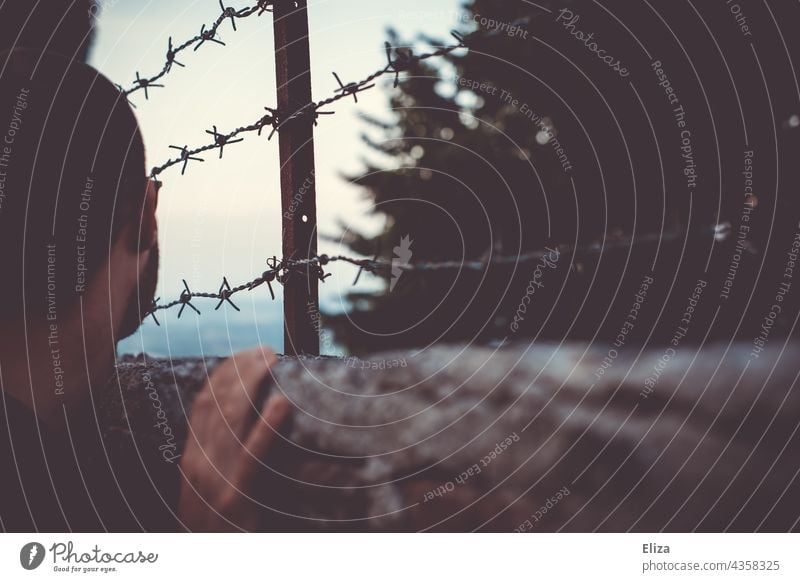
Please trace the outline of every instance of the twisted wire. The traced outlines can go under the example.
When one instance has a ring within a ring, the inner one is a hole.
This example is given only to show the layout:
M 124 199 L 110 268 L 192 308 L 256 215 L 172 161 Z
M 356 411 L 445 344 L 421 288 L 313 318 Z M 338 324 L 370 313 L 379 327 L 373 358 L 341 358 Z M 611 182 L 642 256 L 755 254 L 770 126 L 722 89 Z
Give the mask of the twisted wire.
M 180 306 L 179 318 L 187 307 L 201 315 L 200 311 L 192 304 L 192 300 L 198 298 L 217 300 L 216 310 L 227 304 L 238 311 L 239 307 L 231 300 L 234 295 L 247 291 L 251 291 L 266 284 L 274 301 L 275 295 L 272 283 L 283 284 L 292 276 L 316 277 L 323 282 L 332 274 L 324 272 L 327 265 L 338 262 L 352 265 L 359 268 L 354 284 L 358 282 L 360 275 L 364 272 L 379 276 L 392 274 L 398 268 L 411 273 L 422 273 L 448 271 L 484 271 L 493 266 L 522 266 L 539 262 L 549 257 L 552 261 L 553 253 L 574 257 L 600 255 L 609 251 L 680 240 L 688 234 L 682 231 L 672 233 L 643 235 L 635 239 L 623 238 L 574 247 L 564 245 L 513 255 L 488 256 L 484 259 L 473 260 L 423 261 L 413 263 L 375 259 L 363 259 L 342 255 L 331 255 L 323 254 L 303 259 L 270 257 L 267 261 L 268 268 L 262 274 L 247 282 L 232 287 L 225 276 L 218 292 L 195 292 L 190 289 L 187 282 L 183 280 L 184 289 L 178 298 L 167 303 L 160 303 L 160 299 L 156 299 L 146 314 L 159 323 L 155 316 L 156 312 Z M 693 236 L 705 239 L 715 238 L 718 242 L 726 239 L 721 230 L 721 224 L 712 228 L 704 229 Z

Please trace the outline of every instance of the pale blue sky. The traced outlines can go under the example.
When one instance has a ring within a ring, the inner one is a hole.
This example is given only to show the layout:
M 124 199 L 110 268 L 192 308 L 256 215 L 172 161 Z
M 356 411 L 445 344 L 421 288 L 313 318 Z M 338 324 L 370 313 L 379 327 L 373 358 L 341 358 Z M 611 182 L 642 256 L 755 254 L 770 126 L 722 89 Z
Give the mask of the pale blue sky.
M 263 270 L 265 257 L 281 251 L 278 143 L 250 134 L 243 143 L 227 147 L 222 161 L 214 151 L 204 154 L 205 163 L 191 165 L 183 177 L 178 166 L 164 172 L 159 211 L 162 264 L 159 294 L 169 299 L 178 295 L 182 277 L 196 290 L 216 290 L 223 274 L 234 284 L 248 280 Z M 174 67 L 163 89 L 153 88 L 148 102 L 140 92 L 133 99 L 145 137 L 150 167 L 175 155 L 168 145 L 200 145 L 209 142 L 205 130 L 216 124 L 222 132 L 257 120 L 264 112 L 262 107 L 275 104 L 275 74 L 271 15 L 238 20 L 236 34 L 227 22 L 220 27 L 220 37 L 228 46 L 209 43 L 196 52 L 184 52 L 179 59 L 187 68 Z M 335 70 L 345 81 L 360 79 L 385 64 L 384 42 L 386 26 L 392 25 L 408 37 L 421 32 L 445 37 L 456 24 L 460 4 L 457 0 L 321 0 L 309 4 L 314 99 L 329 96 L 337 86 L 331 72 Z M 170 35 L 177 43 L 196 34 L 203 23 L 211 23 L 220 12 L 217 0 L 105 0 L 91 63 L 113 81 L 128 87 L 139 70 L 144 77 L 160 70 Z M 358 171 L 360 157 L 368 153 L 358 138 L 363 126 L 356 117 L 357 111 L 388 115 L 386 82 L 377 89 L 359 96 L 359 105 L 345 99 L 335 107 L 336 115 L 322 118 L 316 133 L 318 221 L 322 233 L 338 234 L 337 223 L 340 219 L 363 228 L 381 229 L 381 224 L 365 215 L 369 207 L 360 190 L 345 183 L 338 175 L 343 171 Z M 177 323 L 175 311 L 161 315 L 162 322 L 179 334 L 213 335 L 224 345 L 228 335 L 248 335 L 221 326 L 227 321 L 267 330 L 257 340 L 273 344 L 280 343 L 280 304 L 271 306 L 242 297 L 243 314 L 209 314 L 215 303 L 197 301 L 204 313 L 200 326 L 186 315 Z M 324 304 L 335 309 L 354 278 L 352 267 L 334 267 L 334 276 L 321 288 Z M 255 341 L 234 336 L 230 341 L 232 350 Z M 336 245 L 322 244 L 321 251 L 332 253 L 341 251 Z M 249 5 L 247 0 L 228 0 L 237 9 Z M 128 342 L 125 349 L 139 351 Z

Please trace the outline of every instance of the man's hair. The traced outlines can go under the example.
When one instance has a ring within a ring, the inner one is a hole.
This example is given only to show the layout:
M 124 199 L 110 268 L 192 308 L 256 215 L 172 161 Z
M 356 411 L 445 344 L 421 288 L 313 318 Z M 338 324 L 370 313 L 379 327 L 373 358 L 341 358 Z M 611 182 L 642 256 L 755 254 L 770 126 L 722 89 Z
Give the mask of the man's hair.
M 144 146 L 138 125 L 125 96 L 107 79 L 87 65 L 53 54 L 21 49 L 0 55 L 0 268 L 5 282 L 0 287 L 0 321 L 18 318 L 24 300 L 27 314 L 37 317 L 68 309 L 85 291 L 96 270 L 107 260 L 122 225 L 140 220 L 146 191 Z
M 23 47 L 62 54 L 72 59 L 85 61 L 91 44 L 96 12 L 100 9 L 94 0 L 0 0 L 0 52 Z

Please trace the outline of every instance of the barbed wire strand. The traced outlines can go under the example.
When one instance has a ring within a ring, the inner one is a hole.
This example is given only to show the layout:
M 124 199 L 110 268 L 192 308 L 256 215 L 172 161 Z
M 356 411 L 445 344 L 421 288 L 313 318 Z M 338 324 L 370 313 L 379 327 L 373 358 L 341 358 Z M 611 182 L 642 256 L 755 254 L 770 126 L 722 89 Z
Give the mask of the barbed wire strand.
M 193 47 L 193 51 L 197 51 L 202 45 L 208 42 L 225 45 L 223 41 L 216 36 L 220 27 L 228 19 L 234 31 L 237 31 L 236 20 L 249 17 L 255 14 L 260 16 L 266 12 L 272 12 L 273 5 L 275 0 L 260 0 L 253 6 L 249 6 L 238 10 L 224 5 L 224 0 L 219 0 L 221 13 L 211 25 L 207 26 L 203 24 L 198 34 L 177 46 L 173 46 L 173 37 L 169 38 L 165 61 L 161 71 L 151 77 L 141 77 L 138 71 L 132 86 L 128 89 L 118 86 L 123 95 L 127 98 L 139 91 L 143 92 L 146 100 L 149 100 L 149 89 L 154 87 L 163 88 L 163 84 L 158 83 L 171 72 L 174 65 L 185 67 L 185 65 L 176 59 L 179 54 Z
M 305 259 L 279 259 L 273 256 L 267 260 L 267 270 L 252 280 L 232 287 L 225 276 L 218 292 L 193 292 L 185 280 L 182 281 L 184 289 L 178 298 L 165 304 L 160 304 L 160 298 L 154 300 L 152 305 L 145 315 L 150 316 L 160 325 L 155 316 L 156 312 L 180 306 L 179 319 L 187 306 L 200 315 L 199 309 L 192 304 L 192 300 L 198 298 L 213 299 L 218 302 L 214 310 L 218 310 L 226 303 L 239 311 L 239 307 L 230 299 L 235 295 L 245 291 L 252 291 L 266 283 L 273 301 L 276 297 L 272 283 L 282 284 L 293 274 L 309 277 L 316 277 L 323 282 L 332 274 L 323 271 L 327 265 L 338 262 L 350 264 L 359 268 L 359 275 L 365 271 L 375 275 L 390 275 L 394 269 L 399 268 L 406 272 L 417 273 L 440 271 L 484 271 L 493 266 L 521 266 L 541 261 L 557 252 L 559 259 L 563 255 L 578 257 L 596 255 L 615 250 L 680 240 L 688 235 L 683 232 L 645 235 L 634 239 L 622 238 L 575 247 L 561 245 L 515 255 L 502 255 L 480 260 L 423 261 L 415 263 L 374 259 L 360 259 L 342 255 L 331 255 L 323 254 Z M 723 239 L 719 225 L 711 229 L 705 229 L 696 236 L 705 238 L 715 237 L 718 241 Z M 358 276 L 353 284 L 358 283 Z
M 453 30 L 451 34 L 457 43 L 449 45 L 444 45 L 432 51 L 416 55 L 411 48 L 401 47 L 392 47 L 390 43 L 385 43 L 387 63 L 382 69 L 377 70 L 360 81 L 344 83 L 337 73 L 333 74 L 339 86 L 332 95 L 319 101 L 306 104 L 290 113 L 269 107 L 264 108 L 268 113 L 253 123 L 239 127 L 225 134 L 220 134 L 215 126 L 213 131 L 205 130 L 214 136 L 214 142 L 190 149 L 186 146 L 169 146 L 182 152 L 179 157 L 170 159 L 151 170 L 153 179 L 172 166 L 182 164 L 181 175 L 185 174 L 189 161 L 205 161 L 197 155 L 217 148 L 221 150 L 227 144 L 238 143 L 243 139 L 234 139 L 244 134 L 255 132 L 260 136 L 264 128 L 271 128 L 268 141 L 288 123 L 307 117 L 316 125 L 320 115 L 332 115 L 334 111 L 321 111 L 321 109 L 351 96 L 358 103 L 358 94 L 376 87 L 375 81 L 385 75 L 394 74 L 394 87 L 398 85 L 401 73 L 426 60 L 447 55 L 459 49 L 469 48 L 469 44 L 479 37 L 484 38 L 496 36 L 500 34 L 496 29 L 488 32 L 477 31 L 465 36 Z M 514 26 L 523 26 L 531 21 L 531 17 L 525 17 L 514 22 Z M 158 76 L 147 80 L 150 87 L 152 80 L 160 80 Z M 261 10 L 258 6 L 247 10 Z M 196 42 L 198 37 L 184 44 Z M 219 18 L 215 26 L 219 27 Z M 268 2 L 271 7 L 275 2 Z

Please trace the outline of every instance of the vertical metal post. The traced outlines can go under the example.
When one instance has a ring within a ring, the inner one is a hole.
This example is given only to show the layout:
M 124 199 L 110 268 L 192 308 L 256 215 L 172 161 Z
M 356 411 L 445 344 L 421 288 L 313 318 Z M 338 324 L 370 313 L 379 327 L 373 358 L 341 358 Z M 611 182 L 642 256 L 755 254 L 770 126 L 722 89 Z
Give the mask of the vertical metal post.
M 317 256 L 317 229 L 313 127 L 313 117 L 303 115 L 281 126 L 279 133 L 281 172 L 283 253 L 286 258 L 301 259 Z M 274 27 L 278 109 L 285 117 L 310 104 L 312 100 L 307 5 L 306 0 L 279 0 L 274 3 Z M 306 354 L 319 355 L 319 319 L 318 280 L 315 270 L 307 269 L 304 273 L 294 272 L 284 284 L 284 352 L 291 355 Z

